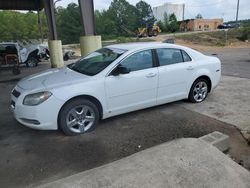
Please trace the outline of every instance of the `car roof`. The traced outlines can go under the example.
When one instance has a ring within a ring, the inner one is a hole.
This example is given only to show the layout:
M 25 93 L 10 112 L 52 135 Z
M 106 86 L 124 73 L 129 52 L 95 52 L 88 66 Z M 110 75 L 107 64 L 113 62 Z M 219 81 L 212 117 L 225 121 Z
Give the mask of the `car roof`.
M 131 43 L 125 43 L 110 45 L 106 47 L 113 48 L 115 48 L 125 50 L 129 50 L 142 49 L 149 48 L 153 47 L 151 48 L 169 47 L 178 48 L 182 48 L 182 46 L 177 45 L 173 44 L 158 42 L 135 42 Z

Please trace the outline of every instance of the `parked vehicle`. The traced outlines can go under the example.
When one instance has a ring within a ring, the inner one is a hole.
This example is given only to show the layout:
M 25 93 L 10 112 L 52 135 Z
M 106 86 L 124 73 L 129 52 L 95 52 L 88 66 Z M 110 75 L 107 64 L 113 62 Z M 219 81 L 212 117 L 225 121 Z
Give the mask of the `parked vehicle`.
M 68 61 L 70 59 L 74 58 L 75 52 L 72 50 L 65 50 L 63 54 L 63 59 L 64 61 Z
M 159 26 L 155 25 L 152 23 L 150 24 L 148 24 L 144 27 L 139 27 L 135 32 L 130 30 L 131 29 L 128 29 L 125 25 L 121 25 L 120 28 L 129 34 L 135 37 L 140 37 L 138 38 L 147 37 L 157 36 L 160 32 L 161 34 L 161 30 Z
M 166 43 L 175 44 L 175 39 L 173 38 L 168 38 L 164 40 L 161 42 Z
M 46 46 L 34 44 L 25 45 L 20 43 L 14 42 L 3 42 L 5 43 L 0 43 L 0 65 L 3 66 L 11 66 L 7 60 L 6 61 L 6 57 L 10 56 L 14 56 L 13 55 L 17 57 L 19 64 L 24 64 L 28 67 L 33 67 L 37 66 L 41 58 L 43 58 L 47 55 L 48 49 Z
M 60 128 L 67 135 L 74 135 L 87 132 L 93 130 L 96 126 L 99 120 L 125 113 L 137 110 L 183 99 L 187 99 L 194 103 L 199 103 L 205 100 L 208 94 L 215 89 L 220 80 L 221 74 L 221 64 L 219 58 L 204 55 L 199 52 L 189 48 L 173 44 L 159 43 L 128 43 L 108 46 L 100 49 L 63 68 L 51 69 L 28 77 L 20 81 L 13 90 L 11 96 L 11 105 L 16 119 L 22 124 L 35 129 L 52 130 Z
M 160 27 L 156 25 L 152 25 L 150 26 L 139 28 L 138 27 L 137 35 L 139 38 L 144 37 L 148 37 L 157 36 L 161 31 Z

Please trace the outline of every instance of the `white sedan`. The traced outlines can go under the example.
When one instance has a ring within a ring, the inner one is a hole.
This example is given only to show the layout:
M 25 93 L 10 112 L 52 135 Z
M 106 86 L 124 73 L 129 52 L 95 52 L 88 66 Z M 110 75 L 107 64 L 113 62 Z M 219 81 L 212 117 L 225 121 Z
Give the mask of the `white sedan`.
M 82 58 L 74 63 L 62 68 L 51 69 L 25 78 L 20 81 L 13 90 L 11 96 L 11 106 L 13 110 L 15 118 L 22 124 L 35 129 L 46 130 L 55 130 L 59 128 L 67 135 L 74 135 L 84 133 L 93 130 L 100 119 L 104 119 L 112 116 L 183 99 L 187 99 L 194 103 L 199 103 L 206 99 L 207 95 L 218 85 L 221 75 L 221 64 L 219 58 L 207 56 L 190 48 L 177 45 L 162 43 L 129 43 L 108 46 L 100 49 Z

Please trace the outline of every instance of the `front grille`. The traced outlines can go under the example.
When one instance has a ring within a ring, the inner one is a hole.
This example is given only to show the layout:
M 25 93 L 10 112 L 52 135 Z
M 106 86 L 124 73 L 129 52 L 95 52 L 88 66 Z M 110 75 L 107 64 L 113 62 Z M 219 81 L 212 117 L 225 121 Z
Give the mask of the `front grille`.
M 13 94 L 17 99 L 19 97 L 21 93 L 14 89 L 12 92 L 12 96 Z

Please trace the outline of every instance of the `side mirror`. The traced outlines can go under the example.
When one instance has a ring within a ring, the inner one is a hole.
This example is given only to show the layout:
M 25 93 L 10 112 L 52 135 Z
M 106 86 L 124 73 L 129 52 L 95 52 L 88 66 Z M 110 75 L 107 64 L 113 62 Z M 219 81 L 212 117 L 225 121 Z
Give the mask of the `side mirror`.
M 112 75 L 116 76 L 120 74 L 126 74 L 130 73 L 130 69 L 127 68 L 121 65 L 119 65 L 112 71 Z

